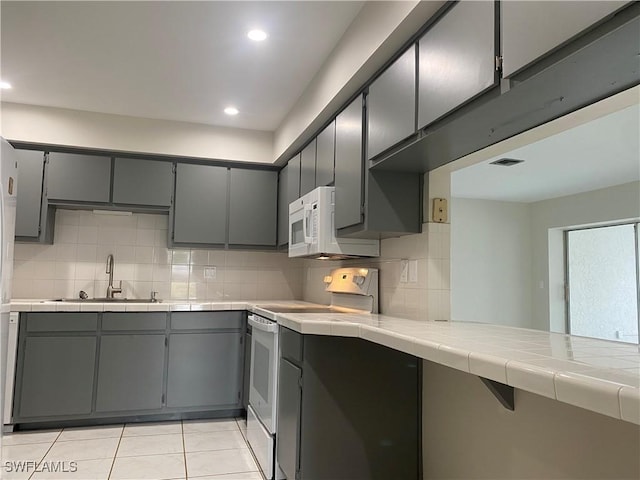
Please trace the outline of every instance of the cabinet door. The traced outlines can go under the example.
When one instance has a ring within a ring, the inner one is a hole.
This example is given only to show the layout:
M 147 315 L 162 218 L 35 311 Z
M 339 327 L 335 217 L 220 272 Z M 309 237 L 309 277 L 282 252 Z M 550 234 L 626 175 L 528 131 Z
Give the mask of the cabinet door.
M 226 242 L 227 222 L 227 198 L 228 168 L 222 167 L 179 163 L 176 170 L 176 186 L 174 208 L 174 223 L 173 241 L 179 243 L 223 244 Z
M 43 185 L 44 163 L 44 153 L 37 151 L 16 150 L 18 166 L 18 179 L 17 187 L 15 236 L 20 237 L 31 237 L 35 238 L 39 237 L 40 229 Z
M 316 160 L 316 138 L 301 152 L 300 190 L 300 197 L 311 191 L 315 188 Z
M 371 159 L 415 132 L 415 95 L 416 73 L 415 48 L 413 45 L 370 85 L 367 100 L 368 123 L 367 138 L 367 158 Z
M 503 76 L 508 77 L 568 40 L 619 9 L 630 2 L 626 1 L 592 1 L 586 2 L 564 1 L 529 1 L 525 2 L 513 1 L 502 1 L 501 6 L 501 36 L 503 63 Z
M 288 179 L 287 190 L 288 204 L 289 204 L 298 199 L 301 195 L 301 154 L 296 154 L 288 163 L 290 173 Z
M 459 2 L 444 15 L 419 41 L 419 101 L 418 124 L 421 128 L 436 120 L 496 84 L 498 80 L 495 64 L 496 49 L 495 44 L 495 1 L 474 1 L 472 2 Z
M 110 202 L 111 168 L 111 158 L 98 156 L 74 154 L 69 154 L 50 152 L 47 176 L 47 195 L 49 200 L 62 200 L 84 202 Z
M 288 163 L 279 173 L 278 188 L 278 245 L 281 246 L 288 243 L 288 205 L 289 205 L 287 193 L 289 181 L 290 183 L 289 177 L 291 173 L 291 168 Z
M 334 179 L 335 145 L 335 120 L 317 136 L 316 169 L 316 178 L 315 185 L 316 187 L 329 185 L 333 183 Z
M 243 354 L 241 340 L 242 332 L 222 332 L 218 333 L 175 333 L 170 336 L 167 385 L 167 407 L 240 407 L 241 401 L 240 395 L 242 384 L 242 362 Z
M 362 127 L 363 121 L 362 97 L 358 97 L 343 111 L 336 117 L 335 172 L 335 225 L 337 229 L 352 226 L 362 222 L 363 189 Z
M 250 332 L 245 335 L 244 350 L 244 356 L 243 379 L 243 386 L 242 405 L 245 410 L 248 406 L 249 397 L 250 385 L 250 376 L 251 354 L 251 346 L 252 336 Z
M 48 417 L 70 415 L 87 415 L 91 414 L 96 348 L 96 336 L 59 336 L 53 337 L 41 336 L 39 337 L 27 337 L 25 341 L 20 393 L 17 416 L 21 418 L 34 417 Z
M 299 464 L 300 417 L 301 409 L 301 388 L 302 370 L 281 357 L 279 367 L 278 390 L 278 418 L 276 447 L 278 463 L 288 479 L 295 479 Z
M 230 171 L 230 198 L 229 221 L 229 244 L 242 245 L 276 246 L 277 215 L 277 171 L 240 169 L 233 168 Z
M 170 206 L 173 187 L 173 166 L 172 162 L 115 158 L 114 168 L 113 203 L 156 206 Z
M 163 379 L 165 350 L 165 334 L 140 335 L 103 335 L 101 338 L 98 373 L 98 382 L 96 406 L 96 412 L 111 412 L 161 409 L 162 405 Z

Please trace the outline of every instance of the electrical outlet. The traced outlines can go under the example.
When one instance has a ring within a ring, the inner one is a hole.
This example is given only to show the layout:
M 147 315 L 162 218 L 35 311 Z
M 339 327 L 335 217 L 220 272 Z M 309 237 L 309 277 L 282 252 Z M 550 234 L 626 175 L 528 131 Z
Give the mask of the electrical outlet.
M 408 281 L 409 269 L 409 261 L 407 260 L 401 260 L 401 266 L 400 283 L 407 283 Z
M 215 266 L 208 266 L 204 267 L 204 278 L 207 280 L 215 280 L 217 275 L 216 268 Z

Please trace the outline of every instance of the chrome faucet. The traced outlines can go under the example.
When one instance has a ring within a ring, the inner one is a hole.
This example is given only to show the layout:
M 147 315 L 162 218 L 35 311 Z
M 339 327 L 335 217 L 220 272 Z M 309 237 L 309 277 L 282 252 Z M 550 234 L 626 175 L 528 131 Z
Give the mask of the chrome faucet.
M 113 282 L 114 258 L 112 254 L 109 254 L 107 258 L 106 272 L 109 276 L 109 282 L 106 294 L 106 298 L 110 299 L 114 299 L 114 294 L 118 294 L 122 292 L 122 282 L 120 281 L 119 287 L 113 287 Z

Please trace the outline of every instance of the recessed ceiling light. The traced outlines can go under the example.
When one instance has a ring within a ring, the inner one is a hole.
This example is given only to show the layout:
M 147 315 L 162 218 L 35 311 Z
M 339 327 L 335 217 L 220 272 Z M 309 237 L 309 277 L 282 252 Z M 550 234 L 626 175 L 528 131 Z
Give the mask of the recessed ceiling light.
M 0 89 L 11 89 L 12 87 L 10 83 L 4 81 L 0 81 Z
M 236 115 L 239 113 L 238 109 L 234 107 L 228 107 L 224 109 L 224 113 L 231 116 Z
M 267 33 L 262 30 L 256 29 L 249 31 L 247 35 L 249 39 L 253 40 L 258 42 L 263 41 L 268 37 Z

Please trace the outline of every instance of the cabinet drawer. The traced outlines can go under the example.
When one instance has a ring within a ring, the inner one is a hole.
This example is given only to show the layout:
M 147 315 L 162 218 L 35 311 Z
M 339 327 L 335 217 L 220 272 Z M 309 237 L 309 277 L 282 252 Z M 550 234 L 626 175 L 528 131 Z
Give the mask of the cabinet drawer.
M 81 332 L 87 331 L 88 332 L 97 330 L 97 313 L 28 313 L 26 316 L 26 328 L 27 332 L 72 332 L 76 331 Z
M 285 328 L 280 328 L 280 343 L 281 357 L 299 363 L 303 362 L 302 361 L 303 335 L 300 334 L 292 330 Z
M 172 313 L 171 318 L 171 329 L 176 330 L 213 329 L 242 329 L 244 322 L 244 313 L 239 311 L 230 312 L 226 311 L 222 312 Z
M 167 323 L 167 313 L 158 312 L 156 313 L 103 313 L 102 326 L 102 331 L 113 331 L 118 330 L 122 331 L 133 330 L 165 330 Z

